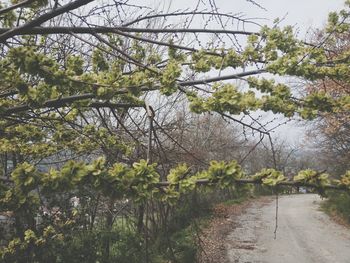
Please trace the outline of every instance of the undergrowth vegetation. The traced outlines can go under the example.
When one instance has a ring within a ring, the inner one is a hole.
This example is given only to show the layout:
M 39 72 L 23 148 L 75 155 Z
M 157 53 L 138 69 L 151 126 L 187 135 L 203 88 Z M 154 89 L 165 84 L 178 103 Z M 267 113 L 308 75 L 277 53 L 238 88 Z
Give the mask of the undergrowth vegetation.
M 327 212 L 332 215 L 336 214 L 343 218 L 346 223 L 350 224 L 350 196 L 349 192 L 344 192 L 340 193 L 335 191 L 328 193 L 328 199 L 322 204 L 322 208 Z

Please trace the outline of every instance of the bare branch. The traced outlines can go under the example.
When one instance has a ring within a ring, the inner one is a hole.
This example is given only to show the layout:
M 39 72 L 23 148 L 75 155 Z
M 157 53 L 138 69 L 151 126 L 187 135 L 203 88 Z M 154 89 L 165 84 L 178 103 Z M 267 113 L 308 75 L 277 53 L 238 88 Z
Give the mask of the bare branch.
M 8 39 L 14 36 L 21 34 L 21 32 L 34 27 L 39 26 L 45 22 L 53 18 L 78 8 L 87 4 L 95 0 L 76 0 L 78 1 L 71 2 L 61 7 L 51 10 L 51 11 L 44 14 L 23 25 L 14 28 L 9 30 L 6 32 L 1 34 L 0 37 L 0 43 L 3 43 Z
M 21 2 L 20 2 L 11 6 L 6 7 L 0 10 L 0 15 L 4 14 L 18 8 L 24 7 L 34 2 L 36 0 L 26 0 Z
M 199 28 L 137 28 L 115 27 L 103 27 L 97 26 L 95 27 L 33 27 L 27 28 L 16 33 L 16 35 L 23 35 L 56 34 L 67 34 L 72 33 L 83 34 L 106 33 L 116 33 L 120 32 L 139 33 L 204 33 L 221 34 L 244 35 L 253 35 L 251 34 L 259 35 L 259 33 L 240 30 L 211 29 Z M 12 29 L 6 28 L 0 28 L 0 33 L 3 34 L 10 31 Z

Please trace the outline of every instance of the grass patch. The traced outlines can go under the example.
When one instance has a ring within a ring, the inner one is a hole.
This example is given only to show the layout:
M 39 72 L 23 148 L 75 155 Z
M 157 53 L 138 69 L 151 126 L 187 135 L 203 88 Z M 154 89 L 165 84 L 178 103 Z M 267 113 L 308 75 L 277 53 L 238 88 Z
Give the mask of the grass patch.
M 342 221 L 343 223 L 350 224 L 350 194 L 346 192 L 333 192 L 333 191 L 328 193 L 329 197 L 326 201 L 321 204 L 321 209 L 334 218 L 334 217 L 338 218 L 337 221 Z
M 228 206 L 231 205 L 235 205 L 240 204 L 247 200 L 247 196 L 243 196 L 235 199 L 230 199 L 223 202 L 221 203 Z

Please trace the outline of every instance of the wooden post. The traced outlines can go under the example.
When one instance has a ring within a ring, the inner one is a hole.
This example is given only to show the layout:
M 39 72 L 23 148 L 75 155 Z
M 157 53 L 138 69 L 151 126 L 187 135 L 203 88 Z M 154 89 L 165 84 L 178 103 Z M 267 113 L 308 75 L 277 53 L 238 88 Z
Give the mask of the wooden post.
M 145 103 L 145 107 L 147 114 L 149 122 L 149 135 L 148 139 L 147 156 L 147 160 L 149 163 L 152 162 L 152 158 L 151 154 L 152 148 L 152 141 L 153 123 L 153 119 L 155 115 L 153 108 L 147 103 Z
M 149 132 L 148 137 L 147 154 L 146 159 L 147 157 L 147 162 L 150 163 L 152 162 L 152 143 L 153 123 L 153 119 L 155 115 L 153 108 L 146 102 L 145 107 L 149 122 Z M 146 253 L 145 262 L 147 263 L 149 262 L 148 243 L 148 230 L 147 228 L 148 224 L 148 220 L 147 216 L 148 209 L 146 209 L 146 226 L 144 234 L 145 234 L 145 247 Z M 143 226 L 143 220 L 145 209 L 145 204 L 141 204 L 139 210 L 139 226 L 142 230 Z

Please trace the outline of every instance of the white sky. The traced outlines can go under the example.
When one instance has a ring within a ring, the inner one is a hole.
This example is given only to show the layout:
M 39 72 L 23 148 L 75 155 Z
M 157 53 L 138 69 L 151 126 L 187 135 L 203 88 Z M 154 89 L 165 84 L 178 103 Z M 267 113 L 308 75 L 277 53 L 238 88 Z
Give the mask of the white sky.
M 277 17 L 282 18 L 286 16 L 283 24 L 295 25 L 305 32 L 310 27 L 321 27 L 327 19 L 327 16 L 330 11 L 339 10 L 343 7 L 345 0 L 254 0 L 266 9 L 266 11 L 259 8 L 246 0 L 214 0 L 220 12 L 230 13 L 242 13 L 249 17 L 263 18 L 267 19 L 271 22 Z M 166 6 L 170 1 L 171 3 L 172 9 L 193 9 L 199 0 L 166 0 L 161 2 Z M 210 2 L 209 0 L 205 0 L 201 2 Z M 154 3 L 156 1 L 150 1 Z

